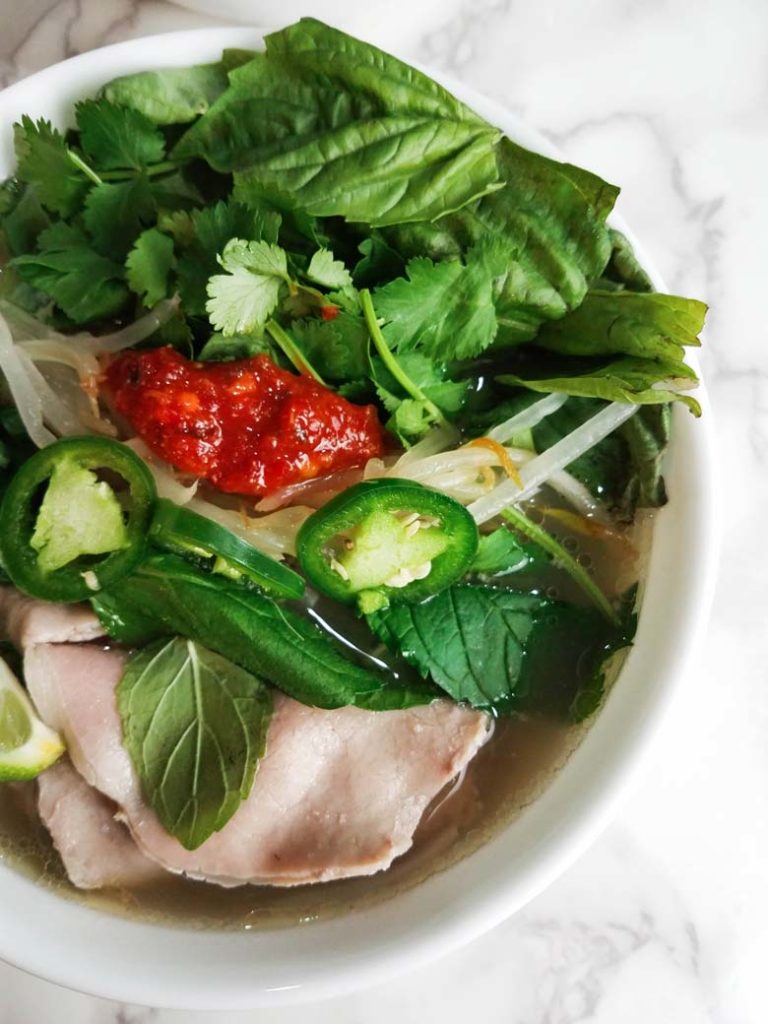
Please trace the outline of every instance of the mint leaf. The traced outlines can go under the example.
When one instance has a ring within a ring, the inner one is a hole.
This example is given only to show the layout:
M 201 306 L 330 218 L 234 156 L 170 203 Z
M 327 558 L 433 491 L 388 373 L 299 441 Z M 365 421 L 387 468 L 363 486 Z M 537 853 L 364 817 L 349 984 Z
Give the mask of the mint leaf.
M 377 313 L 385 319 L 384 334 L 391 347 L 401 353 L 418 349 L 433 358 L 445 361 L 471 358 L 481 353 L 493 342 L 497 328 L 493 289 L 494 280 L 505 269 L 497 251 L 483 242 L 469 250 L 465 265 L 458 261 L 435 263 L 424 257 L 412 259 L 406 266 L 407 278 L 400 278 L 376 290 L 374 297 Z
M 341 260 L 335 260 L 332 252 L 326 249 L 319 249 L 312 257 L 306 272 L 308 278 L 318 284 L 328 289 L 343 288 L 352 285 L 352 277 Z
M 607 654 L 628 644 L 634 632 L 635 620 L 630 618 L 619 628 L 609 626 L 599 612 L 532 594 L 461 583 L 420 604 L 395 604 L 368 617 L 369 624 L 390 650 L 397 651 L 456 700 L 497 713 L 537 710 L 567 717 L 576 694 L 598 677 Z
M 42 250 L 35 254 L 16 257 L 11 263 L 21 278 L 50 297 L 63 312 L 76 324 L 82 324 L 116 315 L 124 307 L 129 295 L 123 279 L 123 267 L 94 251 L 81 231 L 59 221 L 42 233 L 39 240 Z
M 144 228 L 152 225 L 156 216 L 156 203 L 149 180 L 143 175 L 124 182 L 100 184 L 94 187 L 88 195 L 83 216 L 85 226 L 93 238 L 97 249 L 106 255 L 124 258 Z
M 105 99 L 82 101 L 75 106 L 76 121 L 80 132 L 80 143 L 91 164 L 98 170 L 125 169 L 140 170 L 163 159 L 165 151 L 165 143 L 161 132 L 144 114 L 127 106 L 119 106 Z
M 102 92 L 105 98 L 112 103 L 132 108 L 142 114 L 152 122 L 159 125 L 184 124 L 192 121 L 206 112 L 228 85 L 226 70 L 221 63 L 181 68 L 172 68 L 138 73 L 113 80 L 103 87 Z
M 232 239 L 225 247 L 219 261 L 227 274 L 213 276 L 208 283 L 208 300 L 206 308 L 213 326 L 225 335 L 250 333 L 264 325 L 278 304 L 282 286 L 289 281 L 286 253 L 280 247 L 263 241 L 250 242 L 240 239 Z
M 117 703 L 122 722 L 124 740 L 146 798 L 166 830 L 187 849 L 195 849 L 227 823 L 251 790 L 259 760 L 264 753 L 272 706 L 271 692 L 259 678 L 194 642 L 177 637 L 155 643 L 131 657 L 117 689 Z
M 168 276 L 173 264 L 173 240 L 156 228 L 151 228 L 144 231 L 139 237 L 127 258 L 126 265 L 126 274 L 129 286 L 141 299 L 144 305 L 149 307 L 154 305 L 168 294 Z
M 330 638 L 304 617 L 257 592 L 197 569 L 181 558 L 172 555 L 150 556 L 135 572 L 91 601 L 109 636 L 133 646 L 164 635 L 181 635 L 215 650 L 307 705 L 330 708 L 352 704 L 372 710 L 386 710 L 428 703 L 436 696 L 431 688 L 420 683 L 408 684 L 348 660 Z
M 14 143 L 17 160 L 17 177 L 34 186 L 40 202 L 48 209 L 68 218 L 78 210 L 91 183 L 83 171 L 76 167 L 70 158 L 65 139 L 46 119 L 40 119 L 35 123 L 25 114 L 20 123 L 14 124 Z

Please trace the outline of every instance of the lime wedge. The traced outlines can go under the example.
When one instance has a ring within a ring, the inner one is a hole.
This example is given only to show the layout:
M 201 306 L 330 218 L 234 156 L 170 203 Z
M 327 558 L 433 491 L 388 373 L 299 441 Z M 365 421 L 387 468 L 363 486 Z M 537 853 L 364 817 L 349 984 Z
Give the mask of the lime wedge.
M 26 692 L 4 661 L 0 660 L 0 782 L 32 779 L 54 763 L 64 751 L 64 745 L 59 735 L 40 720 Z

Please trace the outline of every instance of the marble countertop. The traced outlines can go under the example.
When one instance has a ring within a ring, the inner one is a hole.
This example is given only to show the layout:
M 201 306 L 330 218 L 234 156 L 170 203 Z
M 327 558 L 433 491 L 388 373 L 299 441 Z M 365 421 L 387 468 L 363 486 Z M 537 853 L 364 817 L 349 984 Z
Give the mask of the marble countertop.
M 313 1007 L 234 1014 L 163 1012 L 111 1004 L 56 988 L 0 964 L 0 1024 L 35 1021 L 65 1024 L 209 1024 L 259 1019 L 260 1024 L 291 1024 L 311 1018 L 317 1024 L 483 1020 L 485 1024 L 758 1024 L 768 1019 L 765 966 L 768 949 L 768 747 L 763 730 L 768 728 L 768 607 L 761 554 L 768 509 L 768 345 L 764 304 L 768 267 L 768 7 L 763 0 L 588 0 L 464 0 L 444 7 L 425 35 L 402 26 L 401 51 L 451 73 L 512 107 L 563 147 L 568 157 L 623 185 L 619 209 L 642 238 L 674 291 L 704 298 L 711 306 L 704 356 L 720 447 L 716 470 L 727 501 L 721 572 L 712 621 L 683 699 L 678 702 L 654 751 L 651 765 L 613 825 L 579 863 L 526 909 L 474 945 L 431 967 L 375 989 Z M 6 84 L 52 62 L 108 42 L 171 29 L 211 25 L 212 20 L 166 3 L 109 0 L 0 0 L 0 83 Z M 264 0 L 252 6 L 261 13 L 281 6 Z

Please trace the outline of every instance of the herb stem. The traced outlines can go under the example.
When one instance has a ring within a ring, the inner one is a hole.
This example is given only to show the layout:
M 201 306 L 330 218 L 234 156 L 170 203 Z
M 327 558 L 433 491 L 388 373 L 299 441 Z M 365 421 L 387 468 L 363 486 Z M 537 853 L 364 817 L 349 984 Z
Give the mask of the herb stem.
M 140 172 L 148 177 L 152 177 L 178 170 L 178 165 L 173 161 L 165 161 L 142 168 Z M 103 181 L 122 181 L 130 179 L 136 175 L 137 169 L 118 170 L 120 169 L 102 172 Z
M 554 558 L 563 570 L 568 573 L 612 624 L 620 625 L 620 618 L 604 593 L 587 571 L 553 536 L 533 522 L 517 508 L 509 507 L 500 512 L 502 516 L 521 533 L 538 544 Z
M 71 149 L 67 149 L 67 153 L 70 161 L 90 179 L 94 184 L 99 185 L 103 184 L 103 179 L 81 158 Z
M 302 353 L 294 341 L 282 327 L 275 320 L 271 319 L 266 324 L 266 331 L 279 347 L 294 367 L 301 373 L 309 376 L 326 388 L 327 384 Z
M 430 415 L 441 424 L 447 426 L 448 422 L 441 411 L 410 378 L 402 368 L 389 348 L 379 325 L 372 302 L 370 292 L 367 288 L 361 290 L 359 294 L 366 323 L 373 343 L 386 368 L 409 396 L 415 400 L 423 402 Z

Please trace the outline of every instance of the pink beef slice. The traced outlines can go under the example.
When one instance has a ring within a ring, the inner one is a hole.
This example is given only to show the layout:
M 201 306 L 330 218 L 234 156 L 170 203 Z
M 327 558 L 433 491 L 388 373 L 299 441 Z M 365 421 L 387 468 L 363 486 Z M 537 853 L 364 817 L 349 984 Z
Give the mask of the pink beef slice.
M 145 856 L 136 845 L 125 825 L 115 819 L 116 806 L 106 797 L 88 784 L 65 757 L 38 778 L 38 809 L 40 817 L 50 834 L 73 884 L 82 889 L 111 888 L 133 888 L 167 877 L 166 872 L 156 863 Z
M 21 651 L 37 643 L 82 642 L 92 640 L 104 635 L 104 631 L 95 614 L 88 605 L 67 605 L 47 603 L 27 597 L 12 587 L 0 586 L 0 636 L 8 639 Z
M 185 850 L 162 826 L 144 800 L 128 755 L 121 742 L 121 729 L 114 696 L 126 655 L 94 645 L 40 644 L 28 650 L 25 662 L 26 682 L 43 718 L 64 735 L 72 761 L 82 776 L 121 808 L 121 814 L 142 852 L 170 871 L 227 886 L 249 883 L 287 886 L 376 873 L 408 849 L 423 812 L 440 790 L 466 766 L 488 736 L 488 717 L 444 701 L 404 711 L 371 712 L 349 708 L 326 711 L 307 707 L 277 693 L 266 748 L 251 794 L 227 825 L 194 851 Z

